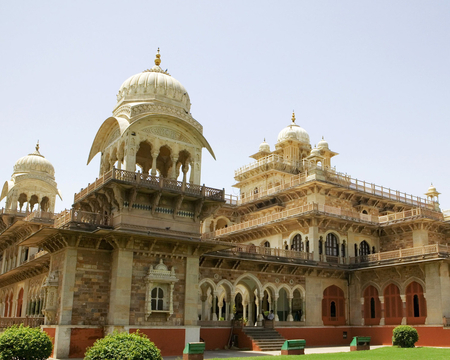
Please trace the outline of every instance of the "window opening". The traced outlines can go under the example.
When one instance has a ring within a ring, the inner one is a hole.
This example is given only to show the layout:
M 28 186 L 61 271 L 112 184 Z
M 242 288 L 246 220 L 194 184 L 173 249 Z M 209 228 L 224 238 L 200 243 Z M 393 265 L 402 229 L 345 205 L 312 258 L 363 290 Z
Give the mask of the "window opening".
M 157 287 L 153 289 L 151 293 L 151 309 L 154 310 L 163 310 L 163 304 L 164 292 L 161 288 Z
M 374 314 L 376 314 L 375 305 L 375 300 L 373 296 L 370 301 L 371 313 L 371 318 L 374 319 L 376 315 Z
M 413 298 L 414 313 L 414 317 L 418 317 L 420 316 L 419 303 L 419 299 L 417 294 L 415 294 Z
M 332 301 L 330 305 L 330 317 L 335 318 L 336 316 L 336 305 L 334 301 Z
M 338 256 L 339 254 L 339 249 L 337 241 L 337 237 L 334 234 L 330 233 L 329 233 L 326 238 L 325 248 L 326 254 L 326 255 L 331 256 Z

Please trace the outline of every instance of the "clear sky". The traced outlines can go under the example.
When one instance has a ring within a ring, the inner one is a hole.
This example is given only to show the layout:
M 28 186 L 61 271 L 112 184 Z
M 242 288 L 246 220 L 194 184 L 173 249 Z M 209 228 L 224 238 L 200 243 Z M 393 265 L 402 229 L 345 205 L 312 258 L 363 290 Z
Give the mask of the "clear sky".
M 422 197 L 432 182 L 441 193 L 441 208 L 450 209 L 449 137 L 450 133 L 450 1 L 316 1 L 48 1 L 0 1 L 0 46 L 1 152 L 0 182 L 9 181 L 16 160 L 34 150 L 35 143 L 39 139 L 41 152 L 56 168 L 56 180 L 64 198 L 56 204 L 56 211 L 71 207 L 74 193 L 94 181 L 99 169 L 99 155 L 88 167 L 86 163 L 91 145 L 99 126 L 111 114 L 119 87 L 128 77 L 152 66 L 156 49 L 161 48 L 162 67 L 185 86 L 191 98 L 193 117 L 203 125 L 205 135 L 216 154 L 217 162 L 204 149 L 203 156 L 202 183 L 234 193 L 234 170 L 252 161 L 247 157 L 256 152 L 264 137 L 273 149 L 279 131 L 290 123 L 291 113 L 295 110 L 297 122 L 309 133 L 313 147 L 324 135 L 332 150 L 341 154 L 332 160 L 337 169 L 354 177 Z

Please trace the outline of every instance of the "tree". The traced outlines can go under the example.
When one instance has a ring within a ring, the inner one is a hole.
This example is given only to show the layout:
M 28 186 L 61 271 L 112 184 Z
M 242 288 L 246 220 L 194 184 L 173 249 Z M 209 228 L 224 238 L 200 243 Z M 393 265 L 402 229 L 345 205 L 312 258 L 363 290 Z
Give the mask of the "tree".
M 394 328 L 393 333 L 393 346 L 399 346 L 403 348 L 410 348 L 415 347 L 415 343 L 419 340 L 419 336 L 417 330 L 410 326 L 405 325 L 401 325 Z
M 15 325 L 6 329 L 0 336 L 0 360 L 45 360 L 51 355 L 53 347 L 51 339 L 48 334 L 42 331 L 38 328 L 31 328 L 27 326 L 26 327 L 22 324 L 19 326 Z
M 84 360 L 105 360 L 109 359 L 122 360 L 163 360 L 159 350 L 154 343 L 149 340 L 146 335 L 138 332 L 129 334 L 125 332 L 120 333 L 114 332 L 101 339 L 98 339 L 93 346 L 87 349 Z

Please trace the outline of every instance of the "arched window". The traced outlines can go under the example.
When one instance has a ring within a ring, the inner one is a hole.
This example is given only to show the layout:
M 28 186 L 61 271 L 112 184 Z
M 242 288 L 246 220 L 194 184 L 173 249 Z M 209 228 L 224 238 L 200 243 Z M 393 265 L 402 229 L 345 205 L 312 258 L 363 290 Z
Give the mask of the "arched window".
M 343 290 L 333 284 L 325 289 L 323 293 L 322 308 L 322 318 L 324 325 L 345 325 L 345 301 L 344 294 Z
M 5 301 L 4 316 L 5 317 L 9 316 L 8 315 L 9 305 L 9 298 L 10 297 L 6 296 Z
M 161 288 L 157 287 L 156 287 L 152 289 L 151 296 L 151 310 L 163 310 L 163 306 L 164 292 Z
M 333 233 L 329 233 L 326 237 L 325 250 L 325 254 L 328 256 L 339 256 L 339 248 L 337 238 Z
M 364 325 L 379 325 L 381 317 L 381 303 L 379 297 L 378 290 L 374 286 L 370 285 L 365 289 L 364 294 Z
M 397 325 L 401 323 L 403 316 L 402 310 L 403 306 L 398 287 L 394 284 L 391 284 L 386 287 L 384 291 L 385 309 L 385 325 Z
M 361 256 L 369 255 L 370 253 L 370 247 L 368 243 L 365 240 L 360 243 L 359 254 Z
M 258 189 L 259 188 L 255 187 L 253 192 L 255 193 L 253 194 L 258 194 Z
M 264 247 L 269 248 L 270 248 L 270 242 L 269 241 L 265 241 L 263 245 Z
M 368 213 L 365 209 L 364 211 L 363 209 L 362 214 L 368 214 Z
M 302 239 L 300 234 L 296 234 L 292 240 L 291 250 L 299 251 L 303 250 L 301 248 L 302 243 Z
M 306 250 L 305 250 L 308 254 L 310 251 L 310 244 L 309 240 L 306 240 Z
M 423 293 L 423 288 L 419 283 L 414 281 L 409 284 L 406 289 L 406 298 L 407 320 L 407 324 L 424 324 L 427 315 L 426 312 L 426 300 Z
M 354 249 L 355 257 L 359 256 L 358 255 L 358 248 L 357 244 L 354 244 Z
M 22 288 L 19 293 L 17 301 L 17 306 L 16 317 L 22 317 L 22 313 L 23 295 L 24 291 L 23 288 Z
M 322 237 L 320 237 L 319 242 L 319 255 L 322 255 L 323 253 L 323 241 Z

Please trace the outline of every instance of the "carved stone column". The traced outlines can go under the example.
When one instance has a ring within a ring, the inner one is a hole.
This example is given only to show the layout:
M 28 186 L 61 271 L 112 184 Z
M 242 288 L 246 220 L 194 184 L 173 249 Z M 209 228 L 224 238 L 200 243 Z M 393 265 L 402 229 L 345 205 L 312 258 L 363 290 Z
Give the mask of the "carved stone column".
M 360 298 L 361 308 L 361 325 L 364 325 L 365 324 L 364 309 L 364 304 L 365 300 L 364 297 L 362 297 Z
M 171 156 L 172 165 L 170 178 L 172 179 L 176 179 L 177 178 L 176 171 L 176 167 L 178 159 L 178 156 Z
M 217 292 L 214 291 L 212 295 L 213 296 L 212 307 L 212 320 L 214 321 L 218 321 L 216 312 L 217 302 Z
M 385 309 L 384 296 L 379 296 L 380 303 L 381 307 L 381 314 L 380 325 L 385 325 Z
M 235 293 L 231 293 L 230 298 L 230 316 L 229 320 L 230 320 L 234 319 L 235 315 L 234 311 L 235 305 Z
M 290 298 L 288 298 L 289 309 L 288 318 L 287 316 L 287 321 L 293 321 L 292 309 L 292 305 L 293 299 L 291 296 Z
M 277 311 L 277 301 L 278 303 L 279 295 L 277 294 L 275 294 L 274 303 L 274 307 L 273 305 L 275 317 L 274 319 L 275 321 L 279 321 L 279 319 Z
M 243 309 L 243 319 L 247 319 L 247 303 L 243 302 L 242 301 Z M 248 322 L 247 323 L 248 325 Z
M 201 320 L 204 321 L 207 319 L 207 297 L 206 295 L 202 295 L 200 298 L 202 303 L 202 307 Z
M 157 168 L 156 170 L 157 165 L 156 163 L 158 155 L 159 155 L 159 150 L 156 152 L 152 152 L 152 165 L 151 174 L 152 176 L 156 176 L 157 174 Z
M 400 295 L 402 302 L 402 320 L 401 324 L 404 325 L 406 325 L 407 321 L 406 316 L 407 318 L 406 303 L 406 295 L 402 295 L 404 294 Z
M 44 323 L 47 325 L 54 323 L 57 310 L 57 299 L 59 282 L 58 273 L 54 272 L 48 276 L 46 281 L 43 286 L 44 291 L 45 295 L 45 303 L 43 306 L 42 312 L 45 317 Z M 32 301 L 30 315 L 33 316 L 36 314 L 37 301 L 34 298 Z

